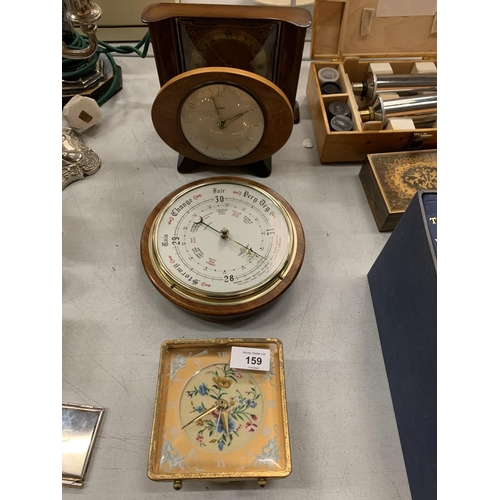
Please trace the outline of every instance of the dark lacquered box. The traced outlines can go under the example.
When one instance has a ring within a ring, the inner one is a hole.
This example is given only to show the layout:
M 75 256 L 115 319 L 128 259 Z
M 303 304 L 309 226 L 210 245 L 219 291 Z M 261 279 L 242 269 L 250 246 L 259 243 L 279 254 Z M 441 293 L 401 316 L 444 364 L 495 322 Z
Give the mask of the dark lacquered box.
M 433 150 L 392 153 L 369 154 L 361 168 L 359 176 L 376 223 L 379 231 L 390 231 L 394 229 L 417 192 L 421 190 L 437 190 L 437 150 Z
M 391 395 L 411 492 L 413 500 L 435 500 L 437 496 L 437 247 L 437 191 L 419 191 L 414 197 L 368 274 L 368 278 Z

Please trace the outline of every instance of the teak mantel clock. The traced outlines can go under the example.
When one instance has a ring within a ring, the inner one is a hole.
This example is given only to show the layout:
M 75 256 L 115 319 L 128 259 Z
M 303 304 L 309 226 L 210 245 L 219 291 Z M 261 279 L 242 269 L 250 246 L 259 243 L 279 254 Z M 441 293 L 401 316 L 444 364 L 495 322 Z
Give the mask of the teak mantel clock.
M 173 340 L 163 342 L 161 350 L 148 464 L 148 477 L 155 481 L 172 481 L 175 490 L 181 489 L 184 481 L 201 480 L 223 481 L 254 480 L 263 488 L 269 479 L 286 478 L 292 471 L 286 399 L 283 348 L 280 339 L 219 339 L 201 340 Z M 249 364 L 243 359 L 243 365 L 234 366 L 235 347 L 245 356 L 250 353 Z M 255 360 L 269 360 L 269 369 L 257 370 Z
M 234 167 L 244 165 L 259 176 L 266 177 L 272 172 L 271 156 L 285 144 L 291 134 L 293 126 L 293 114 L 286 96 L 275 84 L 256 74 L 239 69 L 220 67 L 209 67 L 187 71 L 169 80 L 162 88 L 156 97 L 152 107 L 152 121 L 159 136 L 180 155 L 177 170 L 183 173 L 189 172 L 203 164 Z
M 192 182 L 173 191 L 156 206 L 146 221 L 141 238 L 141 256 L 145 271 L 152 283 L 163 296 L 186 311 L 213 320 L 239 318 L 259 311 L 280 297 L 296 278 L 303 262 L 305 250 L 305 239 L 301 223 L 291 206 L 276 192 L 256 182 L 236 177 L 213 177 Z
M 176 3 L 158 3 L 147 6 L 142 13 L 142 21 L 148 25 L 160 83 L 162 87 L 167 81 L 183 72 L 199 68 L 213 66 L 231 67 L 249 71 L 268 79 L 282 89 L 295 113 L 295 122 L 299 120 L 296 96 L 306 32 L 312 21 L 311 14 L 305 9 L 294 7 L 186 4 Z

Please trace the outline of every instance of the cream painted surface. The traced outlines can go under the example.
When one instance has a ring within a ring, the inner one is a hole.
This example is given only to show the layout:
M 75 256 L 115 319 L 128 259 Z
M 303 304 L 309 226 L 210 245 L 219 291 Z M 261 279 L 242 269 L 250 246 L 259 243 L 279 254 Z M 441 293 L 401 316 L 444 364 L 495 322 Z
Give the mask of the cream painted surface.
M 138 41 L 146 34 L 147 30 L 141 20 L 141 14 L 145 7 L 155 2 L 151 0 L 95 0 L 102 10 L 102 16 L 98 23 L 98 38 L 102 41 Z M 179 0 L 161 0 L 166 3 L 179 3 Z
M 118 41 L 122 42 L 127 41 L 139 41 L 146 34 L 147 28 L 142 27 L 141 14 L 145 7 L 156 2 L 153 0 L 97 0 L 96 2 L 102 9 L 103 13 L 98 25 L 99 26 L 98 35 L 99 40 L 106 42 Z M 163 3 L 183 3 L 187 4 L 192 3 L 206 4 L 265 5 L 285 6 L 294 5 L 307 8 L 312 10 L 313 0 L 204 0 L 162 0 Z

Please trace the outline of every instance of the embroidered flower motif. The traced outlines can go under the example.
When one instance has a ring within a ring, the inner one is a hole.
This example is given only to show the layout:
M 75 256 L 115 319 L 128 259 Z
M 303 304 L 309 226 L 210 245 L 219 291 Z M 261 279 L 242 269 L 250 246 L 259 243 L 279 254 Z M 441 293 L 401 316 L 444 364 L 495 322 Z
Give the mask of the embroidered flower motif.
M 200 447 L 208 446 L 213 452 L 217 449 L 221 451 L 229 448 L 234 441 L 240 439 L 244 430 L 250 433 L 255 433 L 258 429 L 260 417 L 262 413 L 261 395 L 257 384 L 253 383 L 251 378 L 238 373 L 227 364 L 221 365 L 217 364 L 211 366 L 203 373 L 206 377 L 203 382 L 198 378 L 198 382 L 185 392 L 190 401 L 192 414 L 205 414 L 204 418 L 196 420 L 197 431 L 196 440 Z M 220 413 L 223 407 L 224 414 Z
M 257 428 L 257 425 L 255 423 L 247 422 L 245 427 L 248 432 L 255 432 Z
M 233 382 L 229 379 L 225 377 L 215 377 L 216 376 L 212 377 L 212 379 L 217 386 L 226 389 L 230 388 Z
M 228 416 L 228 423 L 229 433 L 231 433 L 235 430 L 236 424 L 234 419 L 230 416 Z M 217 428 L 217 432 L 220 433 L 226 432 L 223 423 L 220 418 L 218 422 Z

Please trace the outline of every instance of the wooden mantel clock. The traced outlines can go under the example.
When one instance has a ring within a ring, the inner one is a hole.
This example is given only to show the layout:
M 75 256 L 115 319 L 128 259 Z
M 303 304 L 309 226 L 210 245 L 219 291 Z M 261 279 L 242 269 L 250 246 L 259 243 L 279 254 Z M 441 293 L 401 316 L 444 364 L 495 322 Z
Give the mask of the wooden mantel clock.
M 222 166 L 245 166 L 261 177 L 268 177 L 272 171 L 271 158 L 286 142 L 291 134 L 293 126 L 293 112 L 285 94 L 272 82 L 254 73 L 238 69 L 222 67 L 209 67 L 187 71 L 169 80 L 162 88 L 155 99 L 152 108 L 153 125 L 161 139 L 180 154 L 177 168 L 179 172 L 188 173 L 203 164 Z
M 162 87 L 167 81 L 183 72 L 199 68 L 214 66 L 236 68 L 252 72 L 271 81 L 284 92 L 294 112 L 295 123 L 299 120 L 298 108 L 296 96 L 306 32 L 312 21 L 309 11 L 297 7 L 187 4 L 177 3 L 158 3 L 147 6 L 142 14 L 142 21 L 148 25 L 160 83 Z

